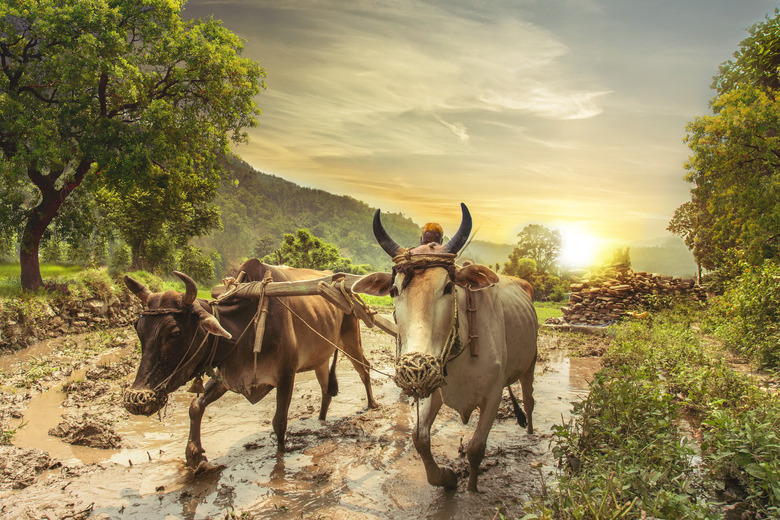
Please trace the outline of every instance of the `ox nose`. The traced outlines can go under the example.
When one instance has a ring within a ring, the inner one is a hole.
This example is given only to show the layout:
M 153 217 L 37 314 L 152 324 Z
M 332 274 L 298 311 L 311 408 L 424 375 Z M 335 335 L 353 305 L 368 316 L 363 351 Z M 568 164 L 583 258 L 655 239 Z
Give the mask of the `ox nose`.
M 123 403 L 126 410 L 133 415 L 143 415 L 148 416 L 158 411 L 167 403 L 168 395 L 164 392 L 156 392 L 148 389 L 136 390 L 126 390 L 123 396 Z
M 395 382 L 409 396 L 415 398 L 425 398 L 429 396 L 438 388 L 445 384 L 442 365 L 440 359 L 432 355 L 420 352 L 409 352 L 399 357 L 395 366 Z

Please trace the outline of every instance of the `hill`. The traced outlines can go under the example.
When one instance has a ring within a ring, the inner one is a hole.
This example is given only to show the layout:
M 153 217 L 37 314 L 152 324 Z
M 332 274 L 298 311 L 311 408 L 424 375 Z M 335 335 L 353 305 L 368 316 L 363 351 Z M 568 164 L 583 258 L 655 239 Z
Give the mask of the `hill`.
M 376 243 L 371 225 L 375 209 L 351 197 L 335 195 L 324 191 L 302 187 L 278 177 L 259 172 L 238 157 L 232 156 L 225 159 L 226 176 L 219 190 L 216 202 L 222 210 L 223 228 L 192 242 L 205 250 L 216 250 L 221 254 L 227 266 L 235 265 L 245 258 L 266 255 L 280 246 L 284 233 L 293 233 L 300 228 L 307 228 L 315 235 L 339 247 L 343 256 L 350 258 L 356 264 L 368 264 L 377 270 L 389 268 L 392 262 Z M 382 213 L 382 223 L 400 245 L 412 245 L 419 242 L 420 226 L 400 213 Z
M 679 276 L 685 278 L 696 278 L 697 266 L 692 254 L 679 237 L 667 237 L 653 242 L 637 244 L 631 247 L 630 254 L 633 270 L 655 273 L 670 276 Z

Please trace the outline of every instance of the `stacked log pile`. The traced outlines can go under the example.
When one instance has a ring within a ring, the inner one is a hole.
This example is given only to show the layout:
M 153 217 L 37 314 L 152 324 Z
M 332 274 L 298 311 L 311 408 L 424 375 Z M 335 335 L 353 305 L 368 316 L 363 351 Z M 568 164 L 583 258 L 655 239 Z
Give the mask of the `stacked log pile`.
M 602 325 L 607 324 L 625 315 L 629 312 L 644 307 L 650 295 L 665 296 L 691 296 L 703 301 L 707 298 L 704 288 L 696 284 L 694 280 L 634 271 L 624 267 L 618 267 L 610 270 L 604 274 L 592 279 L 584 279 L 576 283 L 572 283 L 569 306 L 561 308 L 565 322 L 574 325 Z

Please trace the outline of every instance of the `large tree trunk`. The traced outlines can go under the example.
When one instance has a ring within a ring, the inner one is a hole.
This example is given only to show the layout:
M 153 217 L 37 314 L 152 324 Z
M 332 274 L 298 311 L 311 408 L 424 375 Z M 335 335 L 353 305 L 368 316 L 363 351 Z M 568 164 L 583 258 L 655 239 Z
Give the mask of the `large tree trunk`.
M 54 197 L 52 193 L 44 194 L 42 202 L 31 211 L 23 233 L 20 250 L 21 283 L 22 289 L 29 291 L 37 291 L 43 284 L 39 261 L 39 246 L 43 234 L 61 206 L 64 198 Z
M 41 235 L 35 236 L 35 234 L 30 228 L 29 220 L 23 235 L 20 251 L 21 286 L 24 290 L 35 291 L 40 288 L 43 284 L 42 278 L 40 273 L 39 256 L 39 247 Z
M 62 187 L 56 189 L 55 184 L 64 172 L 64 168 L 57 170 L 51 170 L 47 175 L 38 170 L 29 169 L 27 173 L 30 179 L 41 192 L 41 202 L 30 211 L 23 234 L 20 251 L 21 283 L 22 289 L 29 291 L 36 291 L 43 285 L 39 262 L 39 248 L 41 239 L 45 231 L 70 193 L 81 184 L 84 177 L 90 168 L 91 162 L 84 157 L 77 165 L 73 171 L 73 181 L 65 182 Z

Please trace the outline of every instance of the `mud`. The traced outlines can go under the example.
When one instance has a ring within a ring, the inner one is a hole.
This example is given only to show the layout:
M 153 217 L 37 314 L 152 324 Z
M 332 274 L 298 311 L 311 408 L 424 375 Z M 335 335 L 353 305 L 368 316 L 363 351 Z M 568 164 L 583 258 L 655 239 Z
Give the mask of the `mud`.
M 407 519 L 492 518 L 499 512 L 510 519 L 522 517 L 522 504 L 536 497 L 556 466 L 550 450 L 551 428 L 570 415 L 571 403 L 587 394 L 588 382 L 599 365 L 596 357 L 568 357 L 571 347 L 582 342 L 603 343 L 604 339 L 544 333 L 541 337 L 542 355 L 536 371 L 534 434 L 529 436 L 517 424 L 507 395 L 491 432 L 480 476 L 478 493 L 466 492 L 464 480 L 454 492 L 428 486 L 422 464 L 410 440 L 417 412 L 412 401 L 401 397 L 399 389 L 385 375 L 371 374 L 379 410 L 367 410 L 362 384 L 348 361 L 339 360 L 340 394 L 334 398 L 326 421 L 318 421 L 319 387 L 312 373 L 298 375 L 290 413 L 286 454 L 278 454 L 270 423 L 275 405 L 273 393 L 254 406 L 238 395 L 229 393 L 205 411 L 202 438 L 212 469 L 194 475 L 183 466 L 191 393 L 175 392 L 160 417 L 132 417 L 121 408 L 121 391 L 133 374 L 138 353 L 123 341 L 87 360 L 53 369 L 61 375 L 36 390 L 19 389 L 20 400 L 7 390 L 10 381 L 23 381 L 23 374 L 5 381 L 0 404 L 0 418 L 16 428 L 13 445 L 2 450 L 41 450 L 51 457 L 35 463 L 20 463 L 29 470 L 15 481 L 13 471 L 0 473 L 0 515 L 4 518 L 140 518 L 193 519 L 242 517 L 251 518 Z M 443 407 L 433 428 L 432 451 L 438 462 L 453 468 L 462 479 L 468 475 L 468 464 L 461 454 L 477 421 L 464 426 L 455 412 Z M 121 440 L 115 448 L 103 449 L 71 445 L 47 433 L 71 417 L 97 419 Z M 369 328 L 362 333 L 368 359 L 383 372 L 392 372 L 394 344 L 389 336 Z M 0 460 L 16 460 L 14 453 L 0 454 Z

